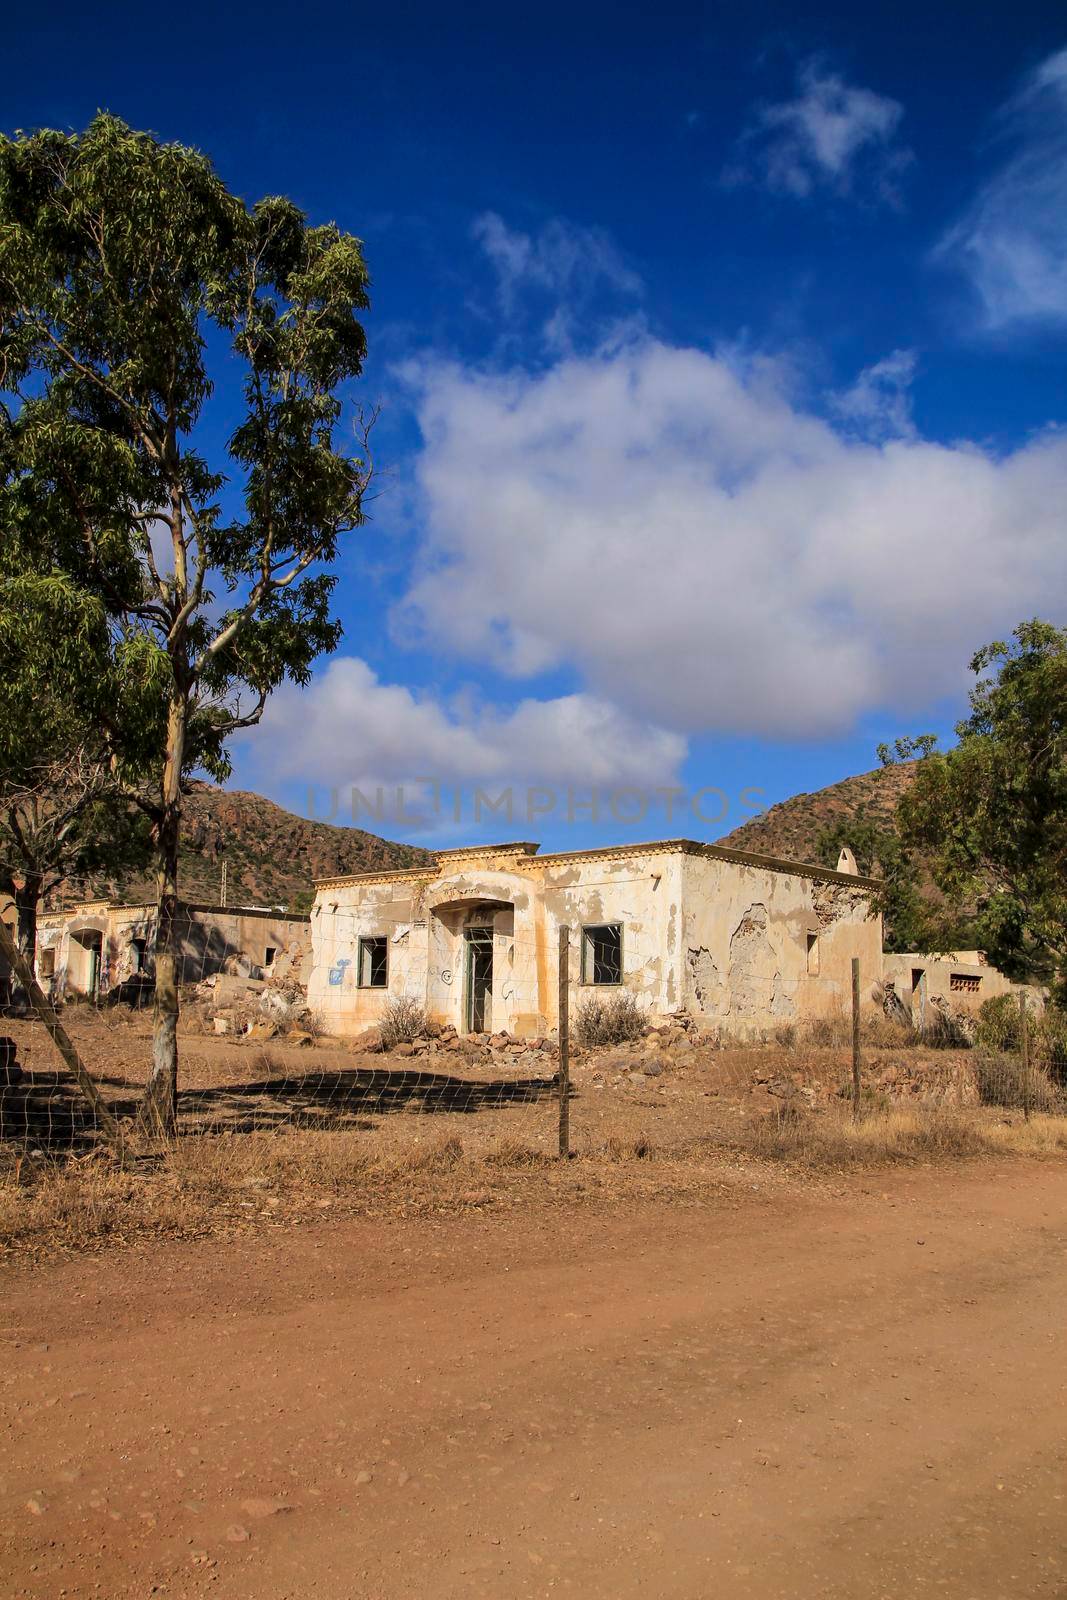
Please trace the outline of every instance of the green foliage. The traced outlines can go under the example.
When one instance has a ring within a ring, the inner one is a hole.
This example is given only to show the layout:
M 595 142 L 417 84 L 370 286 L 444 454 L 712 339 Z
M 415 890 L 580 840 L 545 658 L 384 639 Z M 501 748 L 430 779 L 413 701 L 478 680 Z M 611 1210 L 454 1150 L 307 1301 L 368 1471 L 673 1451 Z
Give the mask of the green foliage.
M 110 714 L 122 688 L 113 675 L 106 616 L 100 603 L 61 575 L 7 570 L 15 549 L 7 540 L 0 547 L 0 887 L 18 906 L 20 939 L 27 952 L 33 948 L 39 899 L 66 880 L 111 875 L 145 863 L 148 847 L 147 828 L 132 808 L 112 765 L 104 716 Z
M 102 717 L 113 762 L 153 820 L 161 889 L 156 965 L 157 1034 L 148 1100 L 156 1126 L 173 1128 L 176 1097 L 176 921 L 181 781 L 199 767 L 218 779 L 227 776 L 226 739 L 259 719 L 267 696 L 285 680 L 306 683 L 314 660 L 339 642 L 330 569 L 341 537 L 361 524 L 369 471 L 366 424 L 355 455 L 341 446 L 342 394 L 363 367 L 368 276 L 359 241 L 330 224 L 314 228 L 289 200 L 272 196 L 250 207 L 229 191 L 202 153 L 133 130 L 103 113 L 80 135 L 49 130 L 0 140 L 0 393 L 1 531 L 38 579 L 61 575 L 102 607 L 108 627 L 107 674 L 118 698 Z M 220 450 L 207 417 L 216 371 L 239 373 L 243 398 Z
M 979 1008 L 975 1026 L 975 1044 L 999 1051 L 1014 1051 L 1020 1049 L 1021 1035 L 1021 1022 L 1018 999 L 1012 994 L 1003 994 L 986 999 Z
M 933 903 L 923 892 L 913 852 L 905 845 L 896 826 L 868 814 L 861 808 L 850 818 L 843 818 L 822 830 L 816 841 L 817 859 L 827 866 L 835 868 L 843 845 L 852 848 L 860 873 L 880 880 L 881 886 L 874 902 L 884 917 L 884 947 L 890 951 L 902 951 L 952 949 L 968 942 L 966 922 Z
M 15 467 L 6 484 L 0 527 L 43 576 L 59 572 L 107 608 L 112 666 L 131 691 L 115 730 L 116 753 L 130 772 L 162 767 L 171 707 L 178 701 L 185 715 L 183 765 L 226 775 L 226 734 L 258 717 L 265 697 L 286 677 L 303 683 L 317 654 L 336 645 L 340 627 L 329 611 L 333 579 L 326 571 L 341 535 L 361 522 L 367 462 L 336 447 L 342 407 L 337 388 L 360 372 L 366 343 L 356 312 L 367 305 L 367 274 L 359 242 L 332 226 L 312 227 L 290 201 L 271 197 L 250 208 L 229 192 L 202 154 L 131 130 L 115 117 L 99 115 L 81 136 L 48 131 L 0 141 L 0 380 L 13 400 L 6 447 Z M 244 407 L 220 460 L 207 460 L 203 421 L 214 386 L 207 357 L 243 371 Z
M 1029 1052 L 1033 1064 L 1050 1075 L 1053 1081 L 1062 1084 L 1067 1076 L 1067 1012 L 1057 1005 L 1048 1003 L 1041 1011 L 1030 1008 L 1028 1018 Z M 1020 1054 L 1022 1049 L 1022 1029 L 1018 994 L 1006 994 L 993 997 L 981 1004 L 976 1022 L 975 1044 L 991 1052 Z
M 1035 619 L 1017 627 L 1010 642 L 995 642 L 977 653 L 970 665 L 979 679 L 970 696 L 971 714 L 957 725 L 958 744 L 943 754 L 928 748 L 918 763 L 914 785 L 897 808 L 901 834 L 907 846 L 928 852 L 938 886 L 951 904 L 977 904 L 973 938 L 1002 970 L 1016 977 L 1052 978 L 1063 969 L 1067 955 L 1067 632 Z M 897 755 L 912 753 L 905 741 Z

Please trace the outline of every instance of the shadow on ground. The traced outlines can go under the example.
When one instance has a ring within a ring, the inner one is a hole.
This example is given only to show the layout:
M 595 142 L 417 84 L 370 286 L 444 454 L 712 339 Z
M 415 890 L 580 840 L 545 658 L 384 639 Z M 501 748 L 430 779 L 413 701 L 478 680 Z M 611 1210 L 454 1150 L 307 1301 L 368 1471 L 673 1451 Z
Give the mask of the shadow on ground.
M 281 1070 L 254 1080 L 207 1087 L 185 1087 L 180 1094 L 179 1113 L 181 1131 L 233 1133 L 301 1127 L 349 1129 L 370 1127 L 367 1117 L 394 1114 L 474 1114 L 489 1108 L 533 1103 L 556 1092 L 556 1077 L 466 1079 L 448 1074 L 381 1067 L 299 1072 Z M 0 1140 L 56 1151 L 70 1151 L 88 1147 L 97 1139 L 94 1115 L 69 1078 L 58 1072 L 24 1071 L 18 1083 L 0 1088 Z M 141 1087 L 118 1078 L 96 1080 L 102 1087 L 135 1090 L 126 1096 L 107 1095 L 108 1108 L 120 1119 L 137 1115 Z
M 356 1068 L 303 1074 L 280 1072 L 252 1082 L 184 1091 L 181 1102 L 182 1122 L 194 1122 L 198 1130 L 242 1131 L 290 1126 L 337 1127 L 366 1126 L 366 1117 L 402 1113 L 429 1114 L 475 1114 L 485 1109 L 535 1102 L 555 1092 L 555 1077 L 478 1080 L 410 1069 Z

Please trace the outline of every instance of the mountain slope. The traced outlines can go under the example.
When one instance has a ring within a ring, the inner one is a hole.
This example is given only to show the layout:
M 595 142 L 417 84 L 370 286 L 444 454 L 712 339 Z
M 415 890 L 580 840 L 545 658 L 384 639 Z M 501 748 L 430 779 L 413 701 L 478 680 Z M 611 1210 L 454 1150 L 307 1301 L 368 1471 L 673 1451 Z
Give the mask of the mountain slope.
M 285 905 L 293 909 L 309 908 L 312 882 L 317 877 L 414 867 L 433 859 L 431 853 L 418 847 L 386 840 L 365 831 L 298 817 L 256 793 L 226 790 L 197 782 L 185 798 L 179 880 L 183 900 L 214 903 L 220 899 L 222 862 L 227 864 L 227 901 L 234 905 Z M 131 903 L 154 900 L 156 891 L 151 875 L 135 874 L 118 883 L 97 885 L 97 891 Z
M 817 841 L 824 829 L 859 816 L 884 825 L 890 822 L 898 801 L 913 781 L 916 762 L 907 762 L 851 777 L 818 791 L 796 795 L 748 821 L 717 842 L 734 848 L 778 856 L 809 863 L 818 863 Z

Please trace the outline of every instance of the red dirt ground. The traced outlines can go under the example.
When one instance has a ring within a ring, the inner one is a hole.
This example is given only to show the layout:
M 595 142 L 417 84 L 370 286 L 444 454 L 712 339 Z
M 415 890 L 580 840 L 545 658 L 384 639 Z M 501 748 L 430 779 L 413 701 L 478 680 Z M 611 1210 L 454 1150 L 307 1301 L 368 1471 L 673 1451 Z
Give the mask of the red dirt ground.
M 736 1206 L 572 1210 L 412 1222 L 351 1220 L 278 1236 L 164 1246 L 9 1273 L 3 1297 L 2 1591 L 11 1597 L 253 1597 L 258 1600 L 654 1595 L 660 1600 L 894 1600 L 903 1595 L 989 1600 L 1067 1594 L 1064 1356 L 1066 1167 L 1018 1160 L 1009 1164 L 859 1177 L 830 1197 L 753 1197 Z

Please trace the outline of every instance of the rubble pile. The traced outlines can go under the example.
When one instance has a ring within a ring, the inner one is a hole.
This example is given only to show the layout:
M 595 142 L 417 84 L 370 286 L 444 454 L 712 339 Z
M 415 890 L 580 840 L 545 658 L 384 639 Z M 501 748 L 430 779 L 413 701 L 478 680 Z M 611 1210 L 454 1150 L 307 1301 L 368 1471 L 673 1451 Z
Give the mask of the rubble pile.
M 385 1053 L 402 1059 L 439 1057 L 494 1066 L 501 1070 L 542 1073 L 555 1070 L 556 1043 L 549 1035 L 519 1040 L 506 1032 L 458 1034 L 453 1025 L 427 1022 L 416 1040 L 391 1045 Z M 371 1029 L 354 1041 L 358 1049 L 374 1052 L 386 1050 L 379 1029 Z

